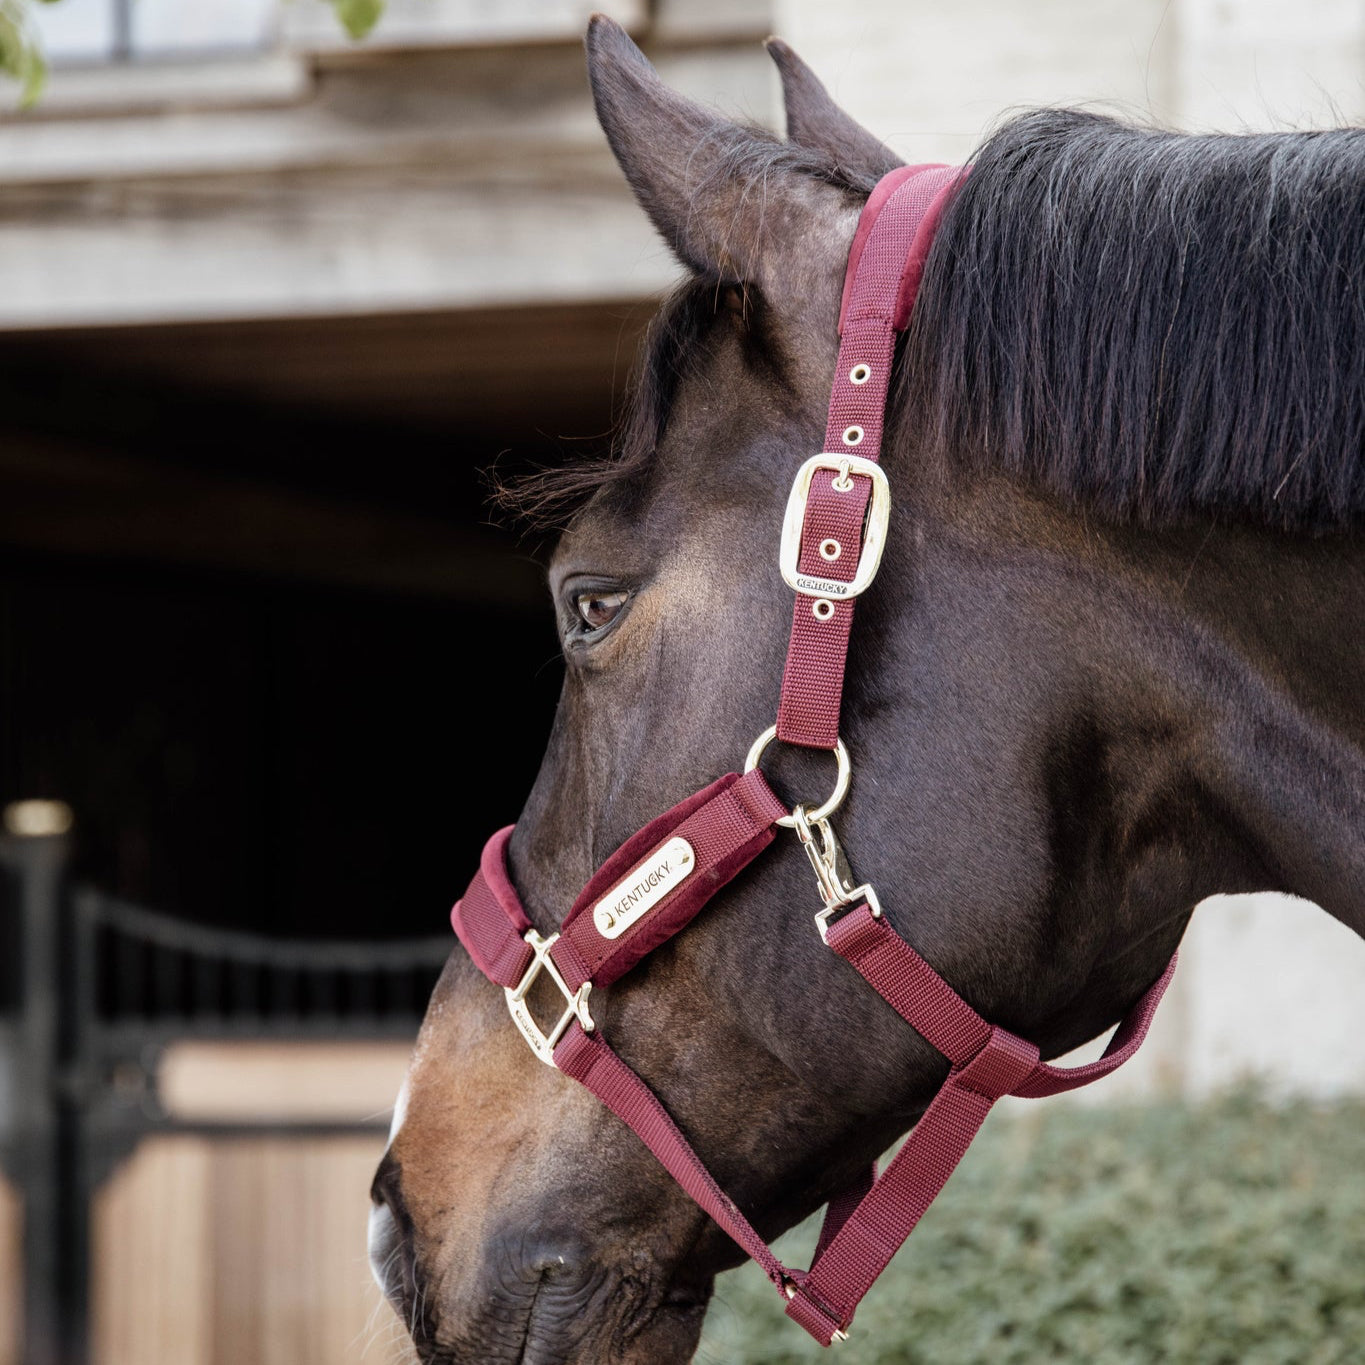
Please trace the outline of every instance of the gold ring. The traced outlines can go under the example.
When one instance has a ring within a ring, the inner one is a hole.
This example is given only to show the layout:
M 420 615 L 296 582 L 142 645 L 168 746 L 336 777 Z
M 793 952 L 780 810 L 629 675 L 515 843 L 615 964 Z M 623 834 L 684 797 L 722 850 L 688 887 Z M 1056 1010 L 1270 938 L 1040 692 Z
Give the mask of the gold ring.
M 806 819 L 813 823 L 827 818 L 841 806 L 848 792 L 851 779 L 851 765 L 848 752 L 842 740 L 836 740 L 834 753 L 838 767 L 835 785 L 831 794 L 823 804 L 806 811 Z M 744 771 L 748 772 L 757 768 L 764 751 L 777 735 L 777 725 L 772 725 L 759 735 L 749 751 L 744 764 Z M 791 815 L 777 818 L 775 824 L 785 828 L 795 828 L 795 820 Z

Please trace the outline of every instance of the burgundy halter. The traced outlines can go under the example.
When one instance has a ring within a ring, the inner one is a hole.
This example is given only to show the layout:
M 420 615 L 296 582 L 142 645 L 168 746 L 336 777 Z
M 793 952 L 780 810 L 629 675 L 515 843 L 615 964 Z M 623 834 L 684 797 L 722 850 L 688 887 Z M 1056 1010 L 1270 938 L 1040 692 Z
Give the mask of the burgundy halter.
M 856 885 L 829 821 L 849 788 L 849 759 L 837 732 L 854 600 L 875 577 L 885 539 L 890 493 L 878 459 L 896 335 L 906 327 L 937 222 L 965 170 L 935 165 L 899 168 L 877 184 L 862 214 L 849 257 L 839 324 L 841 342 L 823 452 L 804 462 L 796 477 L 782 533 L 780 568 L 797 595 L 777 722 L 751 748 L 743 775 L 729 773 L 646 825 L 609 857 L 580 894 L 557 933 L 542 939 L 526 917 L 505 866 L 509 827 L 489 839 L 478 874 L 452 912 L 453 927 L 482 973 L 505 989 L 511 1017 L 537 1056 L 582 1083 L 628 1124 L 695 1201 L 757 1262 L 787 1299 L 786 1312 L 823 1345 L 844 1337 L 857 1305 L 942 1188 L 996 1100 L 1007 1094 L 1036 1098 L 1076 1088 L 1111 1072 L 1137 1050 L 1175 968 L 1175 959 L 1125 1017 L 1101 1060 L 1066 1071 L 1043 1064 L 1036 1046 L 982 1019 L 894 930 L 870 885 Z M 824 907 L 815 917 L 820 937 L 952 1065 L 948 1078 L 882 1175 L 875 1169 L 830 1202 L 809 1272 L 784 1267 L 704 1166 L 659 1100 L 596 1031 L 588 1007 L 591 989 L 611 984 L 688 924 L 709 899 L 774 840 L 776 826 L 793 827 L 815 870 Z M 819 807 L 785 809 L 757 765 L 771 739 L 835 752 L 839 767 L 835 792 Z M 541 970 L 547 972 L 567 1002 L 559 1021 L 543 1034 L 524 1001 Z

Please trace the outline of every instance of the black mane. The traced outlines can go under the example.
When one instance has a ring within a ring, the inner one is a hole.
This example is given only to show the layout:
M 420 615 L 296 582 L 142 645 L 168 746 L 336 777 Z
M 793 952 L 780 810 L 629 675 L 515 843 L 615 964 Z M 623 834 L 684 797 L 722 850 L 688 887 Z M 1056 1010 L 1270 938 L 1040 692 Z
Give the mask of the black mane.
M 1003 468 L 1118 515 L 1163 520 L 1210 511 L 1287 526 L 1322 527 L 1359 523 L 1365 513 L 1365 129 L 1201 137 L 1137 128 L 1089 113 L 1048 110 L 1015 118 L 985 143 L 936 236 L 906 344 L 901 393 L 918 453 L 972 466 Z
M 1365 521 L 1365 129 L 1196 137 L 1134 126 L 1083 111 L 1043 110 L 1015 118 L 984 143 L 937 232 L 905 345 L 896 400 L 915 459 L 968 467 L 1001 468 L 1121 518 L 1169 521 L 1204 512 L 1302 529 L 1350 526 Z M 628 412 L 609 457 L 547 470 L 496 490 L 497 501 L 528 520 L 561 525 L 595 489 L 647 470 L 677 388 L 716 310 L 720 281 L 693 275 L 663 304 L 643 348 Z M 780 162 L 856 193 L 871 189 L 846 170 L 752 130 L 731 129 L 757 179 Z

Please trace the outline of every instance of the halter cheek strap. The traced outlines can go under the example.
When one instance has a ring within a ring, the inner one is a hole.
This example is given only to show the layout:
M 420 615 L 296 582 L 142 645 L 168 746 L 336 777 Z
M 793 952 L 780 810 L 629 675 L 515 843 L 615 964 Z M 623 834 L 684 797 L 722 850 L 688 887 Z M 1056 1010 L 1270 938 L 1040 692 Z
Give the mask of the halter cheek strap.
M 907 326 L 933 234 L 964 169 L 935 165 L 899 168 L 879 182 L 863 211 L 850 253 L 839 320 L 840 344 L 822 454 L 802 468 L 811 471 L 803 508 L 794 494 L 784 528 L 784 548 L 789 559 L 795 547 L 796 571 L 784 574 L 797 594 L 776 726 L 777 738 L 789 743 L 832 750 L 838 740 L 840 707 L 855 600 L 875 575 L 884 539 L 889 490 L 878 466 L 896 338 Z
M 787 1313 L 823 1345 L 844 1337 L 859 1302 L 947 1181 L 996 1100 L 1007 1094 L 1037 1098 L 1076 1088 L 1111 1072 L 1138 1049 L 1175 968 L 1175 957 L 1123 1020 L 1101 1060 L 1065 1071 L 1041 1062 L 1037 1046 L 981 1018 L 891 926 L 871 885 L 856 886 L 828 820 L 848 787 L 847 753 L 838 739 L 840 703 L 854 599 L 874 577 L 885 538 L 890 493 L 877 462 L 896 335 L 906 327 L 935 226 L 964 170 L 935 166 L 902 168 L 881 181 L 864 209 L 850 255 L 840 320 L 841 342 L 825 447 L 798 471 L 783 530 L 781 570 L 797 594 L 777 724 L 757 740 L 743 774 L 728 774 L 644 826 L 606 861 L 580 894 L 558 932 L 542 939 L 524 912 L 505 863 L 510 826 L 490 838 L 471 886 L 452 911 L 452 925 L 481 972 L 504 989 L 511 1016 L 536 1056 L 583 1084 L 627 1124 L 694 1200 L 758 1263 L 787 1299 Z M 592 987 L 609 985 L 691 922 L 705 904 L 772 842 L 778 825 L 794 827 L 816 873 L 824 908 L 814 917 L 822 939 L 952 1065 L 947 1079 L 883 1174 L 873 1168 L 829 1204 L 810 1270 L 784 1267 L 711 1175 L 659 1099 L 607 1044 L 591 1019 Z M 837 752 L 841 773 L 834 795 L 817 810 L 782 805 L 756 765 L 771 738 Z M 545 972 L 564 998 L 562 1011 L 547 1033 L 531 1014 L 525 996 Z

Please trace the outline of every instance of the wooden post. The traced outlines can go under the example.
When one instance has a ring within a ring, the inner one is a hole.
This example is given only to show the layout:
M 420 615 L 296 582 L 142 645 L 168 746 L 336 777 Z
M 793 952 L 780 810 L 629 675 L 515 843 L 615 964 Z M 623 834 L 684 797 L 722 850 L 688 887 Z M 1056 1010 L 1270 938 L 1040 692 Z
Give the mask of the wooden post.
M 75 1365 L 80 1344 L 72 1339 L 65 1291 L 72 1269 L 65 1254 L 73 1211 L 62 1174 L 61 1070 L 62 1028 L 61 1012 L 63 891 L 69 851 L 70 809 L 58 802 L 24 801 L 5 807 L 0 859 L 13 880 L 20 935 L 20 1006 L 16 1029 L 15 1088 L 16 1176 L 23 1203 L 23 1359 L 30 1365 Z

